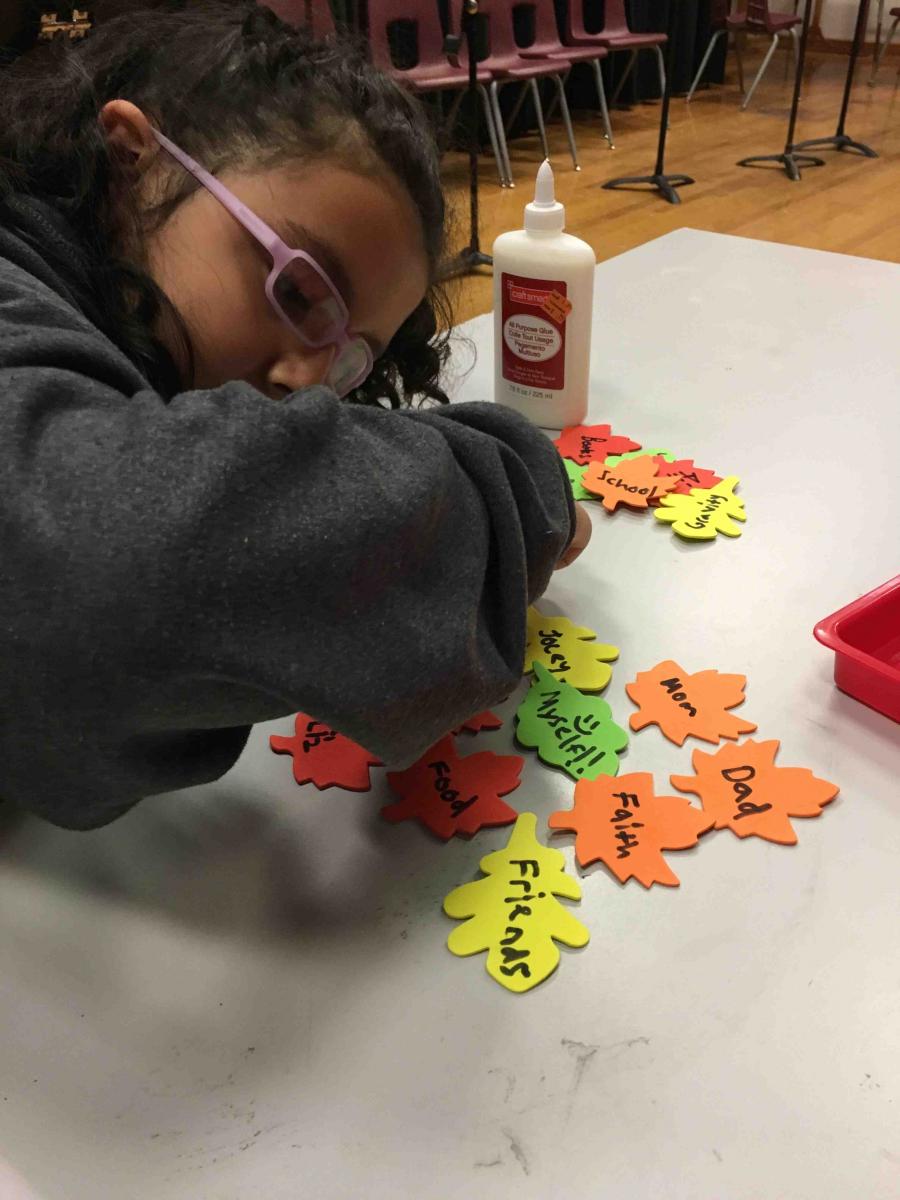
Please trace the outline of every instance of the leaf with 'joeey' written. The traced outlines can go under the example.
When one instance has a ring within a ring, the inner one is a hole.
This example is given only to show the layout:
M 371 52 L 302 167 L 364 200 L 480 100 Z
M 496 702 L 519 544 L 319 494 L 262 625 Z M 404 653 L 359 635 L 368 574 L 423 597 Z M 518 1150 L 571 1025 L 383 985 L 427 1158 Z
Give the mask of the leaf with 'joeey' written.
M 483 827 L 511 824 L 518 814 L 500 798 L 519 787 L 523 759 L 519 756 L 507 756 L 485 751 L 463 757 L 458 754 L 454 738 L 448 735 L 429 750 L 421 759 L 406 770 L 387 774 L 388 783 L 400 800 L 381 809 L 383 818 L 393 823 L 415 818 L 444 841 L 458 833 L 471 835 Z
M 581 425 L 566 427 L 554 442 L 561 456 L 577 463 L 585 464 L 591 461 L 602 461 L 609 454 L 619 454 L 640 449 L 640 444 L 626 437 L 613 434 L 608 423 L 590 426 Z
M 530 607 L 527 617 L 527 642 L 524 671 L 528 674 L 534 662 L 539 662 L 553 676 L 565 680 L 574 687 L 586 691 L 600 691 L 608 685 L 612 672 L 608 664 L 619 656 L 619 647 L 595 641 L 597 634 L 588 628 L 578 627 L 569 618 L 542 614 L 534 607 Z
M 632 715 L 629 723 L 632 730 L 639 731 L 652 724 L 657 724 L 664 736 L 681 746 L 689 735 L 717 745 L 722 738 L 735 739 L 756 729 L 756 724 L 726 711 L 745 701 L 746 676 L 708 670 L 689 675 L 674 660 L 666 660 L 648 671 L 639 672 L 635 680 L 625 686 L 626 693 L 641 711 Z
M 463 957 L 487 950 L 486 970 L 499 984 L 517 993 L 529 990 L 551 975 L 558 965 L 560 956 L 555 940 L 576 948 L 588 944 L 589 932 L 555 896 L 576 900 L 582 898 L 579 883 L 565 872 L 565 859 L 561 852 L 544 846 L 536 840 L 536 816 L 532 812 L 519 815 L 506 848 L 485 856 L 479 864 L 485 878 L 459 886 L 446 896 L 443 908 L 449 917 L 465 921 L 450 934 L 447 944 L 452 953 Z
M 698 794 L 705 811 L 715 819 L 715 829 L 729 828 L 740 837 L 756 836 L 785 845 L 796 844 L 797 838 L 789 817 L 817 817 L 839 792 L 838 786 L 816 777 L 808 768 L 784 768 L 774 765 L 780 743 L 776 740 L 757 742 L 749 739 L 737 745 L 726 745 L 712 755 L 696 749 L 691 757 L 695 776 L 671 776 L 671 784 L 679 790 Z
M 293 758 L 293 772 L 295 780 L 300 785 L 311 783 L 321 790 L 334 786 L 353 791 L 366 791 L 371 787 L 370 766 L 381 766 L 381 760 L 329 726 L 300 712 L 295 719 L 295 734 L 291 737 L 274 735 L 270 736 L 270 747 L 276 754 L 290 754 Z
M 576 784 L 573 809 L 554 812 L 549 819 L 550 829 L 576 832 L 575 853 L 581 867 L 601 860 L 622 883 L 634 877 L 646 888 L 655 883 L 678 887 L 679 881 L 663 856 L 662 850 L 685 849 L 696 844 L 701 834 L 712 828 L 715 819 L 681 797 L 655 795 L 651 773 L 641 772 L 610 778 L 580 781 Z

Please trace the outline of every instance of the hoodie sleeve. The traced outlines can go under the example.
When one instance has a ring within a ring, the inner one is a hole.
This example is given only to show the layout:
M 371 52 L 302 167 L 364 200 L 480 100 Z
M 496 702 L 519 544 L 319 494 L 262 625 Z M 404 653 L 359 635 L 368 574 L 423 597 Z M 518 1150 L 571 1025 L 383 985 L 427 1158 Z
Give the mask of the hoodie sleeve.
M 111 343 L 63 299 L 18 267 L 0 266 L 0 795 L 70 828 L 90 828 L 115 818 L 143 796 L 213 780 L 234 765 L 253 723 L 303 710 L 332 725 L 394 765 L 405 765 L 461 720 L 507 696 L 521 676 L 527 604 L 541 593 L 574 528 L 571 490 L 553 445 L 515 413 L 486 404 L 461 404 L 439 411 L 397 413 L 342 404 L 326 389 L 307 389 L 278 404 L 241 382 L 162 400 Z

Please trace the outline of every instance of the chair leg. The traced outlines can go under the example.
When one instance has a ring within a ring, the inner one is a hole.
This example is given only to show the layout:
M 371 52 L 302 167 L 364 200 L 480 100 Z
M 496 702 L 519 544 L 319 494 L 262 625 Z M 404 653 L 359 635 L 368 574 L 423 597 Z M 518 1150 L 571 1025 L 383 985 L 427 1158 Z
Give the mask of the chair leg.
M 698 70 L 686 98 L 686 102 L 690 101 L 701 79 L 710 57 L 718 40 L 726 30 L 717 30 L 712 35 L 706 49 Z
M 745 89 L 745 80 L 743 66 L 742 39 L 741 34 L 736 32 L 734 36 L 734 42 L 735 54 L 738 71 L 739 89 L 743 97 Z
M 795 74 L 799 69 L 800 64 L 799 47 L 799 36 L 796 27 L 789 29 L 791 37 L 793 49 L 794 64 L 795 68 Z
M 494 115 L 494 123 L 502 159 L 502 169 L 507 181 L 507 186 L 511 188 L 515 186 L 512 174 L 508 148 L 499 102 L 499 92 L 501 84 L 495 79 L 490 86 L 490 100 Z
M 537 78 L 532 78 L 529 82 L 530 88 L 534 103 L 544 157 L 546 159 L 550 159 L 550 153 L 547 138 L 540 92 Z
M 635 63 L 637 56 L 637 50 L 631 50 L 628 63 L 619 81 L 612 97 L 611 104 L 615 105 L 627 79 Z
M 518 116 L 529 93 L 529 84 L 525 81 L 520 90 L 517 99 L 508 119 L 505 124 L 507 131 L 512 129 Z
M 478 90 L 482 99 L 486 123 L 498 172 L 501 187 L 506 187 L 510 184 L 505 171 L 504 157 L 500 149 L 495 120 L 487 90 L 483 84 L 478 84 Z
M 900 22 L 900 17 L 894 19 L 886 38 L 880 47 L 873 66 L 872 81 L 874 81 L 876 73 L 880 67 L 884 55 L 890 46 Z
M 742 111 L 746 109 L 758 84 L 765 72 L 770 62 L 773 55 L 779 39 L 777 34 L 775 34 L 767 52 L 751 85 L 749 90 L 745 96 L 741 108 Z
M 593 65 L 598 97 L 601 109 L 601 114 L 608 143 L 610 149 L 614 148 L 613 138 L 602 73 L 601 64 L 600 59 L 593 59 Z
M 658 63 L 660 85 L 661 91 L 661 96 L 666 91 L 666 79 L 665 62 L 661 47 L 658 45 L 654 47 L 656 52 Z
M 581 170 L 570 112 L 565 91 L 564 81 L 561 74 L 555 74 L 554 78 L 558 89 L 560 108 L 575 172 Z

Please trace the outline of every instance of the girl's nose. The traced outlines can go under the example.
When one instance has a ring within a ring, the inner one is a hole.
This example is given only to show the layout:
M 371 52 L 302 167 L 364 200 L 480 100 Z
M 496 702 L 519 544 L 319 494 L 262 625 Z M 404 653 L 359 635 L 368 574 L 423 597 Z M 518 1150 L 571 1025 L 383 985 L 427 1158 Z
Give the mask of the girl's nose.
M 315 349 L 297 345 L 282 353 L 273 364 L 268 375 L 268 382 L 272 391 L 279 392 L 285 389 L 290 392 L 306 387 L 324 383 L 331 368 L 336 351 L 334 346 Z

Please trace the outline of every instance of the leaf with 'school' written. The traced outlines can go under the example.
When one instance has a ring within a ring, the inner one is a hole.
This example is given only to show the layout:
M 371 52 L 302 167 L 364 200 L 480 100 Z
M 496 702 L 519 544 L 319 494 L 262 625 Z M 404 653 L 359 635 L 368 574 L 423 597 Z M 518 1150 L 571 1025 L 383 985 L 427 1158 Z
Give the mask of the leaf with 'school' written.
M 715 829 L 730 828 L 738 837 L 756 836 L 784 845 L 796 844 L 797 838 L 789 817 L 817 817 L 839 792 L 838 786 L 816 777 L 808 768 L 784 768 L 774 765 L 780 743 L 777 739 L 760 743 L 749 739 L 737 745 L 725 745 L 713 755 L 696 749 L 691 757 L 695 776 L 671 776 L 671 784 L 679 790 L 698 794 L 705 812 L 715 818 Z
M 613 434 L 609 424 L 589 426 L 581 425 L 566 427 L 554 442 L 561 456 L 583 465 L 593 461 L 603 461 L 608 454 L 619 454 L 640 449 L 640 444 L 626 437 Z
M 645 888 L 657 883 L 678 887 L 679 880 L 663 857 L 663 850 L 684 849 L 695 845 L 701 834 L 712 828 L 715 819 L 680 796 L 655 796 L 652 773 L 641 772 L 576 783 L 573 809 L 554 812 L 548 822 L 551 829 L 576 832 L 575 853 L 581 867 L 601 860 L 621 883 L 635 877 Z
M 652 724 L 657 724 L 664 736 L 680 747 L 689 735 L 716 745 L 722 738 L 735 739 L 756 729 L 756 724 L 726 711 L 744 702 L 745 696 L 746 676 L 708 670 L 689 675 L 674 660 L 665 660 L 648 671 L 639 672 L 635 680 L 625 686 L 626 693 L 641 711 L 632 715 L 629 722 L 631 730 L 638 731 Z
M 530 607 L 527 616 L 527 640 L 524 673 L 530 672 L 534 663 L 539 662 L 553 676 L 564 680 L 576 688 L 587 691 L 601 691 L 609 683 L 612 672 L 608 663 L 618 658 L 619 647 L 595 641 L 597 634 L 591 629 L 576 626 L 569 618 L 543 614 L 534 607 Z
M 472 835 L 483 827 L 511 824 L 518 814 L 500 798 L 519 787 L 523 759 L 519 756 L 500 755 L 487 751 L 465 756 L 459 756 L 453 735 L 448 735 L 434 746 L 418 761 L 406 770 L 387 774 L 388 783 L 399 799 L 381 810 L 383 818 L 392 823 L 416 818 L 428 829 L 446 841 L 456 834 Z
M 448 936 L 448 949 L 457 956 L 467 956 L 487 950 L 486 970 L 499 984 L 519 994 L 536 986 L 554 972 L 561 958 L 555 940 L 574 948 L 586 945 L 590 935 L 583 924 L 555 896 L 579 901 L 581 893 L 579 882 L 565 872 L 565 858 L 560 851 L 546 847 L 536 840 L 536 816 L 532 813 L 520 814 L 505 849 L 486 855 L 479 864 L 485 878 L 459 886 L 446 896 L 443 908 L 448 917 L 465 921 Z
M 586 470 L 583 480 L 584 487 L 602 498 L 603 508 L 612 513 L 621 503 L 635 508 L 646 509 L 651 501 L 662 497 L 677 486 L 678 479 L 671 477 L 665 478 L 658 475 L 658 465 L 653 457 L 640 456 L 636 458 L 624 460 L 614 467 L 599 463 L 591 463 Z
M 295 734 L 291 737 L 270 735 L 270 747 L 276 754 L 290 754 L 293 759 L 293 775 L 298 785 L 310 783 L 321 790 L 334 786 L 353 791 L 367 791 L 371 788 L 370 766 L 381 766 L 381 760 L 331 727 L 300 712 L 295 719 Z

